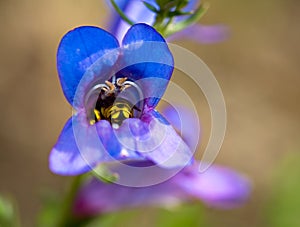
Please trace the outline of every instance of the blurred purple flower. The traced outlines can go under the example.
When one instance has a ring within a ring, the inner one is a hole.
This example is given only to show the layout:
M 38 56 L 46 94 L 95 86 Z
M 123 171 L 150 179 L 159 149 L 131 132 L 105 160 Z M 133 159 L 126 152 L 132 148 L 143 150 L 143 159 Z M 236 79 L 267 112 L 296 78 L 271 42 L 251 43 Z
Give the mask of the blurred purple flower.
M 167 38 L 167 40 L 172 41 L 178 39 L 190 39 L 203 44 L 207 44 L 219 42 L 223 41 L 227 39 L 229 34 L 229 30 L 227 26 L 222 24 L 214 25 L 206 25 L 194 24 L 174 34 Z M 149 10 L 143 3 L 143 1 L 137 0 L 133 0 L 129 1 L 125 0 L 115 0 L 120 9 L 133 21 L 139 23 L 145 23 L 153 26 L 155 19 L 155 13 Z M 129 24 L 122 20 L 118 13 L 113 9 L 109 0 L 106 0 L 108 5 L 112 8 L 111 12 L 111 16 L 108 22 L 108 30 L 112 32 L 116 37 L 117 39 L 122 40 L 130 26 Z M 196 8 L 200 4 L 201 0 L 191 0 L 185 8 L 185 11 L 190 11 Z M 181 21 L 187 17 L 185 16 L 179 16 L 181 17 L 176 17 L 175 22 Z M 148 0 L 144 2 L 146 2 L 156 6 L 155 0 Z
M 191 40 L 204 44 L 208 44 L 220 42 L 224 41 L 228 38 L 229 32 L 229 30 L 227 26 L 223 25 L 203 25 L 197 24 L 189 27 L 188 27 L 180 32 L 173 35 L 169 37 L 168 41 L 172 41 L 177 39 L 181 39 L 188 38 Z
M 159 184 L 141 188 L 123 186 L 115 184 L 107 184 L 94 178 L 87 182 L 79 191 L 74 203 L 74 214 L 77 216 L 93 216 L 101 213 L 112 212 L 120 209 L 147 206 L 163 206 L 167 207 L 192 200 L 201 200 L 207 205 L 213 207 L 226 209 L 233 208 L 242 204 L 248 198 L 250 191 L 250 185 L 247 179 L 242 176 L 231 169 L 219 166 L 211 166 L 205 173 L 199 173 L 198 170 L 199 163 L 196 162 L 191 166 L 186 167 L 176 175 L 170 179 L 164 182 Z M 147 178 L 152 177 L 152 175 L 147 176 L 142 176 Z M 165 171 L 163 168 L 161 171 Z
M 88 26 L 79 27 L 67 33 L 62 39 L 59 46 L 57 56 L 57 67 L 61 84 L 65 97 L 75 110 L 74 114 L 67 122 L 50 154 L 49 161 L 50 169 L 55 173 L 65 175 L 74 175 L 84 173 L 104 162 L 134 160 L 152 161 L 159 166 L 166 168 L 182 167 L 189 163 L 193 153 L 178 135 L 173 128 L 155 109 L 167 86 L 173 71 L 173 57 L 163 37 L 151 27 L 145 24 L 136 24 L 130 28 L 123 39 L 121 48 L 115 37 L 100 28 Z

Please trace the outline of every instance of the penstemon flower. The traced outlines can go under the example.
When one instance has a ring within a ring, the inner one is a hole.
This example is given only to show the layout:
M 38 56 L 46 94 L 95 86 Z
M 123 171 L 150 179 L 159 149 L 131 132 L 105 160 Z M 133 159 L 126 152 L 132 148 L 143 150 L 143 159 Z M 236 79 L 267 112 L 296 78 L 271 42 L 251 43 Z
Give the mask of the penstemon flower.
M 240 205 L 249 197 L 250 185 L 246 178 L 229 168 L 213 165 L 203 173 L 198 173 L 199 162 L 192 159 L 200 136 L 192 129 L 198 129 L 198 117 L 182 107 L 164 109 L 162 115 L 155 109 L 166 89 L 173 73 L 174 65 L 173 57 L 164 38 L 172 39 L 193 32 L 193 38 L 204 43 L 222 40 L 226 32 L 223 26 L 217 27 L 205 27 L 195 24 L 207 10 L 199 1 L 177 0 L 119 1 L 110 0 L 119 15 L 113 15 L 110 33 L 98 27 L 88 26 L 78 27 L 65 34 L 59 45 L 57 55 L 57 70 L 64 95 L 73 108 L 73 115 L 66 123 L 49 156 L 49 165 L 52 172 L 63 175 L 79 175 L 76 179 L 57 219 L 57 226 L 72 226 L 101 214 L 126 208 L 152 205 L 159 206 L 168 206 L 191 200 L 200 200 L 209 206 L 221 208 L 230 208 Z M 98 174 L 97 178 L 88 174 L 80 175 L 93 170 Z M 127 21 L 130 26 L 121 21 L 121 18 Z M 135 24 L 131 20 L 142 23 Z
M 183 167 L 191 161 L 192 153 L 170 124 L 155 109 L 166 88 L 173 71 L 173 58 L 163 37 L 151 27 L 145 24 L 136 24 L 130 28 L 123 39 L 121 47 L 114 36 L 100 28 L 88 26 L 79 27 L 67 33 L 62 39 L 57 52 L 57 64 L 59 77 L 63 91 L 67 100 L 74 108 L 74 114 L 67 122 L 50 154 L 49 162 L 52 172 L 65 175 L 74 175 L 84 173 L 93 169 L 102 163 L 118 160 L 127 161 L 150 161 L 161 167 L 168 168 Z

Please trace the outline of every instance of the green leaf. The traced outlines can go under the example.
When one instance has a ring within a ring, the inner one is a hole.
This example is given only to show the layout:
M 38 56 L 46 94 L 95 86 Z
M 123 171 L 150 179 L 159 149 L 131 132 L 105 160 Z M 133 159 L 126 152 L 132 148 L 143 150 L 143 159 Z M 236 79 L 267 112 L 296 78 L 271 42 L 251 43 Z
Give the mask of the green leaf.
M 156 0 L 157 5 L 161 8 L 162 8 L 166 5 L 171 2 L 174 2 L 174 0 Z
M 158 13 L 158 10 L 152 5 L 146 2 L 143 2 L 144 5 L 151 11 L 155 13 Z
M 177 23 L 177 24 L 169 26 L 165 32 L 164 35 L 167 37 L 182 30 L 187 27 L 199 21 L 207 11 L 209 7 L 209 5 L 207 4 L 201 4 L 196 10 L 195 12 L 191 12 L 192 15 L 185 20 Z
M 185 7 L 186 5 L 187 7 L 187 5 L 189 1 L 190 0 L 178 0 L 177 7 L 177 9 L 181 9 Z
M 166 13 L 172 9 L 180 9 L 177 7 L 181 5 L 181 0 L 159 0 L 161 1 L 157 1 L 158 6 L 159 4 L 160 11 L 165 13 L 166 11 Z
M 171 17 L 169 18 L 177 16 L 191 15 L 192 13 L 193 12 L 189 12 L 175 11 L 170 11 L 172 12 L 168 12 L 167 17 Z
M 169 10 L 176 8 L 174 9 L 179 10 L 183 8 L 187 5 L 189 1 L 187 0 L 170 0 L 166 1 L 161 1 L 160 8 L 161 10 L 166 11 L 171 11 Z
M 98 165 L 91 173 L 96 177 L 102 181 L 106 183 L 111 183 L 115 182 L 119 179 L 119 175 L 116 173 L 111 172 L 105 165 Z

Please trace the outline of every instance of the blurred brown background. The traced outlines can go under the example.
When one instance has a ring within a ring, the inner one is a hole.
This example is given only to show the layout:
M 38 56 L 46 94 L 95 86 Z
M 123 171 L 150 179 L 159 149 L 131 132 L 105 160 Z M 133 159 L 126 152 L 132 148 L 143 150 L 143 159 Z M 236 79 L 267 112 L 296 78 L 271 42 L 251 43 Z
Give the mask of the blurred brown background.
M 208 210 L 207 214 L 212 226 L 266 226 L 262 210 L 272 188 L 273 174 L 285 156 L 293 152 L 299 152 L 300 148 L 299 136 L 300 126 L 299 117 L 300 113 L 299 102 L 300 95 L 299 60 L 300 55 L 299 0 L 254 0 L 250 1 L 232 0 L 223 1 L 217 0 L 209 0 L 211 6 L 207 14 L 202 20 L 203 24 L 224 23 L 231 28 L 231 38 L 226 42 L 210 45 L 202 45 L 186 40 L 175 42 L 192 51 L 205 61 L 214 73 L 223 91 L 227 106 L 228 118 L 228 130 L 222 149 L 217 159 L 217 163 L 224 164 L 246 174 L 253 181 L 254 191 L 249 203 L 239 209 L 228 211 Z M 40 197 L 47 190 L 61 191 L 69 181 L 69 177 L 62 177 L 51 174 L 48 169 L 48 154 L 66 120 L 71 114 L 71 108 L 66 101 L 61 90 L 56 71 L 55 56 L 58 43 L 63 34 L 74 27 L 85 24 L 105 26 L 108 14 L 104 1 L 96 0 L 55 0 L 49 1 L 39 0 L 14 0 L 6 1 L 0 0 L 1 35 L 0 40 L 0 76 L 0 100 L 2 108 L 0 114 L 1 123 L 0 136 L 0 178 L 1 176 L 0 193 L 12 195 L 19 204 L 19 209 L 24 226 L 32 226 L 35 221 L 35 215 L 41 207 Z M 209 136 L 209 115 L 205 99 L 200 94 L 192 94 L 198 108 L 203 132 L 203 141 L 202 150 Z M 188 82 L 182 82 L 175 76 L 174 81 L 189 86 Z

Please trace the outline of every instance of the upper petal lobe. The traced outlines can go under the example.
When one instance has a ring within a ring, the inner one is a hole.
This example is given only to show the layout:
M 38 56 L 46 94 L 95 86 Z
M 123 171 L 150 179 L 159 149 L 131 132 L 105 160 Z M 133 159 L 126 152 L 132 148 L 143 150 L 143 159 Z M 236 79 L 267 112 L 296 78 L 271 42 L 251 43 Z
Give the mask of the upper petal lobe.
M 57 55 L 57 67 L 60 80 L 63 91 L 66 97 L 70 104 L 73 104 L 73 99 L 78 85 L 83 76 L 89 67 L 100 58 L 108 51 L 119 47 L 118 42 L 114 36 L 104 30 L 96 27 L 88 26 L 82 26 L 68 32 L 62 39 L 59 45 Z M 111 58 L 105 63 L 111 66 L 117 61 L 117 58 Z
M 164 93 L 172 74 L 174 62 L 173 57 L 163 37 L 153 28 L 145 24 L 136 24 L 131 27 L 126 34 L 122 42 L 123 46 L 122 59 L 119 66 L 121 70 L 118 74 L 121 76 L 125 76 L 139 84 L 144 94 L 146 102 L 145 103 L 147 107 L 154 108 L 157 104 Z

